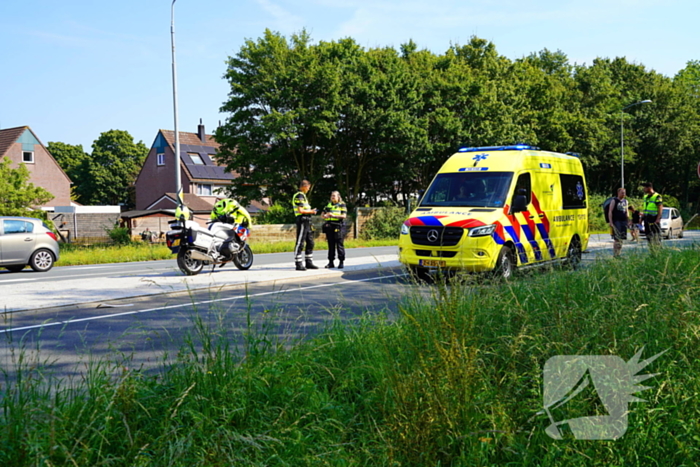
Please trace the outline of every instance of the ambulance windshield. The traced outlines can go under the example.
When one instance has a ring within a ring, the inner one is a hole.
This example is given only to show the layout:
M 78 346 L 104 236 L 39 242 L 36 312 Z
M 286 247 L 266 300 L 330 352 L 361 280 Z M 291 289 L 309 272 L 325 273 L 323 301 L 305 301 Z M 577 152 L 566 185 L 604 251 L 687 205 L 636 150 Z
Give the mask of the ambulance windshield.
M 445 173 L 439 174 L 430 186 L 420 203 L 420 207 L 481 207 L 500 208 L 504 206 L 513 175 L 513 172 L 478 172 Z

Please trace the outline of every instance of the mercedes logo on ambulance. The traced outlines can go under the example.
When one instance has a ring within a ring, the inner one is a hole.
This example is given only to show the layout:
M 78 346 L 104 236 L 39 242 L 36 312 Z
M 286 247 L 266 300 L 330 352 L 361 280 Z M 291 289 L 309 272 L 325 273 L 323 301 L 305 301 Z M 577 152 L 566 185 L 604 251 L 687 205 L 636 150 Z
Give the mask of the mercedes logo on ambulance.
M 433 229 L 434 230 L 430 230 L 427 234 L 427 238 L 431 243 L 435 243 L 438 239 L 439 238 L 439 234 L 437 230 Z

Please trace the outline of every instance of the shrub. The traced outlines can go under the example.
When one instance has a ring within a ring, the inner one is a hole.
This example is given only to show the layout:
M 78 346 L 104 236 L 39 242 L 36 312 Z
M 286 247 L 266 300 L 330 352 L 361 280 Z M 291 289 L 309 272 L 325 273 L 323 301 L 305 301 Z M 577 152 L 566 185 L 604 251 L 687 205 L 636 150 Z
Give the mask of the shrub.
M 111 229 L 104 229 L 112 241 L 114 243 L 120 245 L 127 245 L 132 243 L 132 240 L 129 231 L 128 227 L 120 227 L 116 225 Z
M 401 226 L 407 217 L 404 209 L 396 207 L 388 207 L 375 210 L 372 216 L 367 220 L 362 229 L 361 236 L 364 240 L 398 238 Z
M 295 222 L 295 216 L 290 204 L 285 203 L 275 202 L 270 206 L 268 210 L 261 213 L 257 216 L 255 220 L 257 224 L 290 224 Z

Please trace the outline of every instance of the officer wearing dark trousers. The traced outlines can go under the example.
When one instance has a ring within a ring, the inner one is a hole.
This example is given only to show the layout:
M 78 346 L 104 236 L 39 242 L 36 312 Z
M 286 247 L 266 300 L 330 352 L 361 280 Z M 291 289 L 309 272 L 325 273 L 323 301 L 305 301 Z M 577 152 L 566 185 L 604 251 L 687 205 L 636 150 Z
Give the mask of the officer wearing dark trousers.
M 650 246 L 659 246 L 661 243 L 661 235 L 660 222 L 662 217 L 663 207 L 663 202 L 660 194 L 654 191 L 652 183 L 647 182 L 642 184 L 645 194 L 643 198 L 643 210 L 645 234 Z
M 344 244 L 344 221 L 347 216 L 347 208 L 338 191 L 334 191 L 331 195 L 330 201 L 324 209 L 323 217 L 326 221 L 326 235 L 329 247 L 328 254 L 328 258 L 329 262 L 326 268 L 334 268 L 335 255 L 337 251 L 339 262 L 338 269 L 344 268 L 345 253 Z
M 296 243 L 294 253 L 296 270 L 303 271 L 307 269 L 319 269 L 313 263 L 313 250 L 314 246 L 313 229 L 311 222 L 311 215 L 316 214 L 317 210 L 311 208 L 306 196 L 311 186 L 309 181 L 303 180 L 300 185 L 299 190 L 294 196 L 292 202 L 296 219 Z

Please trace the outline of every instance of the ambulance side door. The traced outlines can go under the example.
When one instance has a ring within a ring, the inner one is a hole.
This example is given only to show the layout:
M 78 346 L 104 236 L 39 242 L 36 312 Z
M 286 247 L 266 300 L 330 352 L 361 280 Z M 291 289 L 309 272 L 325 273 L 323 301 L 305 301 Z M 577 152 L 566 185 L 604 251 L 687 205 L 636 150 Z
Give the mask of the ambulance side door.
M 508 230 L 512 238 L 516 248 L 516 254 L 521 265 L 530 264 L 539 257 L 537 245 L 535 239 L 535 233 L 534 219 L 529 217 L 533 215 L 532 198 L 532 175 L 528 172 L 521 172 L 517 177 L 511 201 L 511 212 L 509 218 L 511 226 Z

